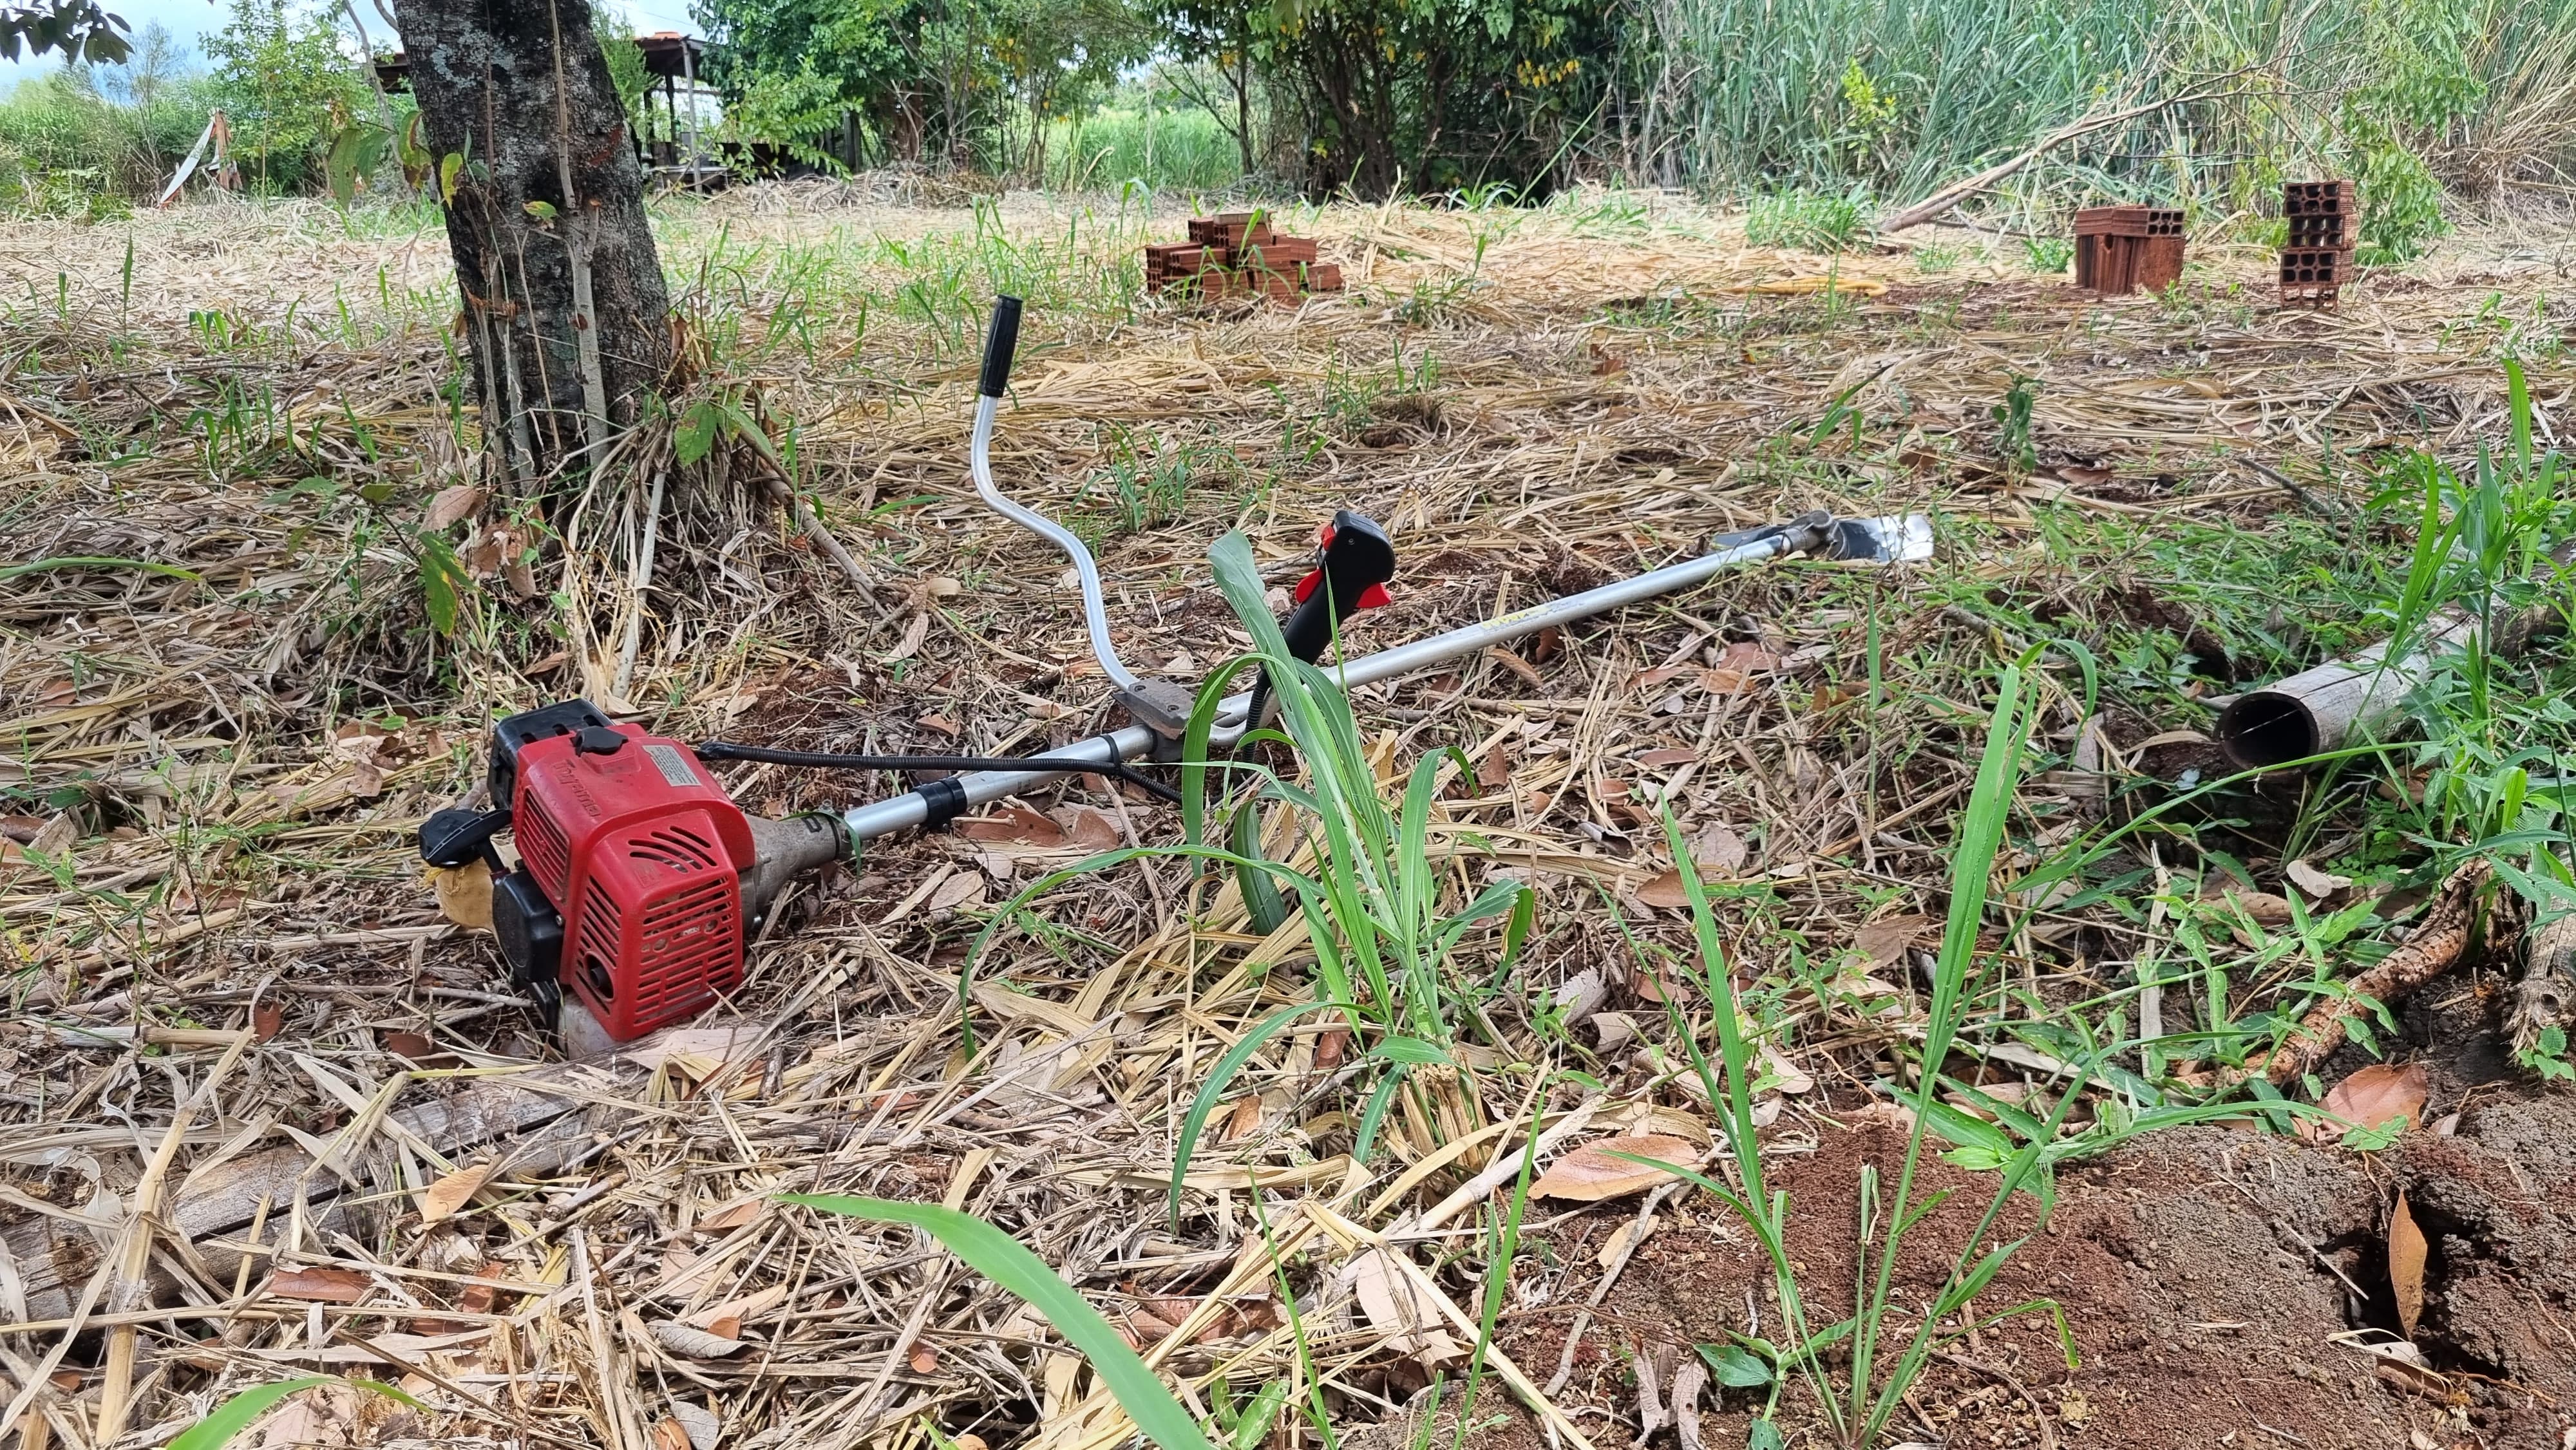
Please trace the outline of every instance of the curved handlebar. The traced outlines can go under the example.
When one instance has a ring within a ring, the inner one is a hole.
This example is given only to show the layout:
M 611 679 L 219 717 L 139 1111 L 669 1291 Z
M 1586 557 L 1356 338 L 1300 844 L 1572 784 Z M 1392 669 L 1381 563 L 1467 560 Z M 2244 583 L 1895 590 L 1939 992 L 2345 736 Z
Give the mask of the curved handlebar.
M 1118 689 L 1133 689 L 1139 678 L 1122 663 L 1111 637 L 1097 564 L 1078 536 L 1045 516 L 1014 501 L 1000 491 L 992 475 L 989 454 L 991 435 L 1015 350 L 1022 300 L 1008 295 L 998 297 L 987 340 L 970 452 L 970 469 L 980 497 L 999 513 L 1059 547 L 1074 563 L 1081 589 L 1089 639 L 1096 658 Z

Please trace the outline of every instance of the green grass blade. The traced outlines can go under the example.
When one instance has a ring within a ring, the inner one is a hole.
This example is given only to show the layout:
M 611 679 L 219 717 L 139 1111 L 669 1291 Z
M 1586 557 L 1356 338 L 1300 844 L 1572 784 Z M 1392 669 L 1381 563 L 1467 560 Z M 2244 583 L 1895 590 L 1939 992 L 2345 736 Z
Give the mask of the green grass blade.
M 1234 876 L 1253 932 L 1266 937 L 1286 922 L 1287 906 L 1277 886 L 1265 870 L 1237 868 Z M 1248 860 L 1262 859 L 1259 797 L 1236 807 L 1230 826 L 1229 845 L 1236 855 Z
M 369 1380 L 349 1380 L 334 1376 L 314 1375 L 256 1386 L 229 1397 L 198 1423 L 171 1439 L 166 1450 L 218 1450 L 276 1404 L 301 1391 L 325 1385 L 345 1385 L 383 1394 L 416 1409 L 426 1409 L 415 1398 L 392 1386 Z
M 1184 1176 L 1205 1124 L 1231 1080 L 1263 1045 L 1298 1017 L 1309 1012 L 1332 1009 L 1351 1010 L 1347 1001 L 1330 1000 L 1286 1005 L 1268 1015 L 1220 1058 L 1196 1095 L 1184 1120 L 1177 1143 L 1169 1197 L 1169 1218 L 1177 1229 Z
M 908 1203 L 854 1196 L 783 1194 L 780 1200 L 854 1218 L 909 1224 L 926 1230 L 975 1270 L 1034 1306 L 1065 1339 L 1089 1358 L 1095 1371 L 1140 1430 L 1162 1450 L 1213 1450 L 1198 1423 L 1115 1329 L 1052 1268 L 1003 1230 L 979 1218 L 935 1204 Z
M 110 557 L 82 556 L 66 556 L 42 559 L 24 563 L 0 566 L 0 581 L 44 571 L 81 568 L 111 568 L 132 569 L 193 582 L 203 582 L 201 575 L 180 567 L 148 561 Z

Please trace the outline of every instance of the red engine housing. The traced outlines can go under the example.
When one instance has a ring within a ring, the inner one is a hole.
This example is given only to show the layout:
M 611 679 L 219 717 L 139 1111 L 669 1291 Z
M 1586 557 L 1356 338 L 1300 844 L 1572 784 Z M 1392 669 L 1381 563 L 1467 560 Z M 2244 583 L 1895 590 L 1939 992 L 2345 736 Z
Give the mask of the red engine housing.
M 744 969 L 742 874 L 754 865 L 754 845 L 745 816 L 686 747 L 630 723 L 612 727 L 629 742 L 613 752 L 577 753 L 571 733 L 530 742 L 519 752 L 511 825 L 522 864 L 564 920 L 561 978 L 583 1000 L 611 1037 L 624 1041 L 694 1015 L 740 984 Z

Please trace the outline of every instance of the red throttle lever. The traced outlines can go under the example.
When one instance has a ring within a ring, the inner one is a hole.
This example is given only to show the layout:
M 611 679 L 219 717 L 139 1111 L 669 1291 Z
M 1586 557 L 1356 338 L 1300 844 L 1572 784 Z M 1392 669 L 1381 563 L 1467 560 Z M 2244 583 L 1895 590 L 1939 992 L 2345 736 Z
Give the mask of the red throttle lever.
M 1317 661 L 1332 638 L 1336 620 L 1346 620 L 1361 610 L 1385 606 L 1391 602 L 1385 586 L 1397 565 L 1391 541 L 1379 524 L 1352 510 L 1341 510 L 1318 534 L 1317 566 L 1295 587 L 1296 606 L 1281 626 L 1290 655 L 1309 664 Z

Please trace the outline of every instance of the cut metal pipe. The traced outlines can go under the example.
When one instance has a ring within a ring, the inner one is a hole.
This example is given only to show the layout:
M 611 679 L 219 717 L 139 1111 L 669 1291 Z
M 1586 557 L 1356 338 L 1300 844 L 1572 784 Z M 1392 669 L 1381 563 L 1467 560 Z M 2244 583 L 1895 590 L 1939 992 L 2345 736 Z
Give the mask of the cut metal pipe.
M 2437 617 L 2404 655 L 2391 661 L 2386 641 L 2347 660 L 2331 662 L 2238 697 L 2222 710 L 2215 727 L 2216 737 L 2228 759 L 2241 770 L 2271 770 L 2338 749 L 2357 732 L 2374 731 L 2395 716 L 2441 654 L 2462 648 L 2478 626 L 2475 619 L 2462 614 Z
M 2359 733 L 2373 732 L 2396 718 L 2406 699 L 2443 655 L 2466 649 L 2478 626 L 2476 616 L 2455 606 L 2435 614 L 2415 636 L 2407 653 L 2391 662 L 2386 641 L 2347 660 L 2330 662 L 2238 698 L 2222 710 L 2214 729 L 2226 757 L 2241 770 L 2271 770 L 2338 749 Z M 2515 658 L 2537 640 L 2565 632 L 2561 607 L 2568 571 L 2576 566 L 2576 538 L 2559 543 L 2530 577 L 2553 596 L 2521 611 L 2497 617 L 2488 647 L 2497 657 Z

